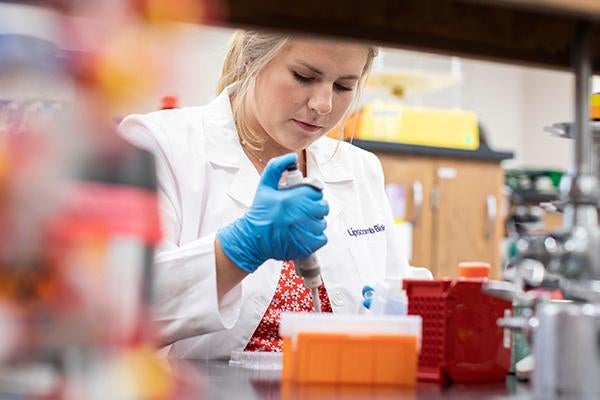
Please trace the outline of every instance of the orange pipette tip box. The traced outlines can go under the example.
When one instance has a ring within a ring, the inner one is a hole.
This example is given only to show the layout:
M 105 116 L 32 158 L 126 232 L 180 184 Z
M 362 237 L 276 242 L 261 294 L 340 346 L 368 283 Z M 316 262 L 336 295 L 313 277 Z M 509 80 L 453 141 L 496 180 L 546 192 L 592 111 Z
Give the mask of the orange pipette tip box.
M 400 332 L 396 333 L 385 332 L 369 334 L 365 332 L 343 333 L 329 331 L 317 332 L 308 330 L 298 332 L 292 337 L 284 337 L 282 379 L 300 384 L 323 384 L 390 385 L 408 387 L 414 387 L 416 383 L 420 335 L 408 332 L 404 333 Z M 418 324 L 420 332 L 420 318 Z
M 298 335 L 297 350 L 292 350 L 289 338 L 284 345 L 284 352 L 283 375 L 284 379 L 294 380 L 298 383 L 331 384 L 395 385 L 410 387 L 415 387 L 418 355 L 416 336 L 355 336 L 339 334 L 303 333 Z

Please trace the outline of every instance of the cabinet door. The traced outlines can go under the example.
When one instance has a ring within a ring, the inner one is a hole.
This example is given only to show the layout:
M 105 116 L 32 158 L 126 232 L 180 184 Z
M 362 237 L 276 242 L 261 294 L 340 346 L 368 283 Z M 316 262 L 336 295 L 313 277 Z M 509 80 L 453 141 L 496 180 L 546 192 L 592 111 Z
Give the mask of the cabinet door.
M 435 173 L 433 215 L 433 235 L 434 265 L 440 277 L 447 276 L 451 277 L 457 275 L 457 263 L 461 261 L 482 261 L 490 263 L 492 267 L 492 277 L 498 277 L 500 273 L 500 242 L 502 231 L 500 208 L 502 198 L 503 172 L 499 164 L 482 162 L 449 160 L 439 160 L 434 163 Z
M 413 229 L 411 265 L 429 267 L 435 276 L 436 272 L 433 268 L 431 253 L 431 214 L 430 193 L 433 181 L 433 166 L 431 161 L 423 158 L 406 156 L 383 154 L 377 154 L 384 170 L 386 184 L 392 183 L 404 185 L 406 197 L 406 220 L 412 223 Z

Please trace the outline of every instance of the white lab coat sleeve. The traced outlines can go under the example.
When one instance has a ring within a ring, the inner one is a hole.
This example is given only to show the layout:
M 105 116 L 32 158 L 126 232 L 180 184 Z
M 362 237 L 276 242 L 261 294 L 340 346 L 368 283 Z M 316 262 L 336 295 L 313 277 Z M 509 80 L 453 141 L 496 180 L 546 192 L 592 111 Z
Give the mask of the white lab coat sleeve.
M 156 122 L 156 116 L 151 114 L 143 116 L 131 116 L 123 120 L 119 127 L 119 134 L 135 145 L 151 151 L 155 156 L 157 172 L 163 240 L 155 256 L 155 319 L 159 326 L 161 343 L 167 345 L 182 339 L 233 327 L 239 316 L 242 297 L 242 285 L 239 284 L 222 297 L 221 301 L 217 302 L 215 248 L 214 250 L 215 233 L 203 236 L 182 246 L 178 245 L 181 228 L 182 214 L 180 196 L 183 189 L 178 186 L 178 174 L 185 172 L 179 171 L 176 160 L 177 148 L 165 127 Z
M 383 208 L 386 240 L 386 261 L 385 278 L 401 278 L 410 276 L 410 268 L 402 245 L 400 236 L 397 230 L 388 198 L 385 191 L 384 175 L 382 166 L 378 158 L 373 153 L 367 153 L 369 156 L 370 173 L 374 179 L 374 189 L 376 193 L 378 204 Z

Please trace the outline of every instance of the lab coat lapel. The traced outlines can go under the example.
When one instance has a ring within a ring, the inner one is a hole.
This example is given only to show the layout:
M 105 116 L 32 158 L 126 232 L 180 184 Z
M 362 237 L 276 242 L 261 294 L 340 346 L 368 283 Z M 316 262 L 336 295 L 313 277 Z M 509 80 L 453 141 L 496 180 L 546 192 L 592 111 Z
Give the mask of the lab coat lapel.
M 227 190 L 227 195 L 234 200 L 241 204 L 245 209 L 249 208 L 252 203 L 260 177 L 254 166 L 250 165 L 250 169 L 248 166 L 242 165 L 237 171 L 232 181 Z
M 308 163 L 308 175 L 321 180 L 325 183 L 324 196 L 329 203 L 330 211 L 326 219 L 329 226 L 333 223 L 345 207 L 344 197 L 341 192 L 348 189 L 349 185 L 352 186 L 353 176 L 340 162 L 336 154 L 338 143 L 332 139 L 325 137 L 318 140 L 307 149 Z
M 227 169 L 232 175 L 231 182 L 226 191 L 227 195 L 246 209 L 250 207 L 259 182 L 260 177 L 256 169 L 245 155 L 242 150 L 238 140 L 234 140 L 227 146 L 228 150 L 217 147 L 215 149 L 209 157 L 213 165 Z M 235 159 L 235 162 L 229 162 Z
M 210 112 L 213 117 L 208 119 L 204 127 L 205 136 L 207 141 L 206 147 L 208 160 L 213 167 L 227 169 L 233 176 L 227 190 L 227 194 L 230 198 L 243 206 L 243 208 L 248 208 L 251 204 L 260 178 L 257 171 L 243 152 L 234 122 L 229 97 L 229 89 L 225 89 L 209 106 L 206 112 Z
M 324 197 L 329 202 L 330 212 L 326 218 L 327 224 L 326 234 L 331 241 L 316 252 L 321 266 L 321 273 L 334 313 L 355 313 L 358 309 L 357 293 L 360 294 L 361 284 L 353 270 L 353 260 L 349 249 L 344 243 L 346 227 L 343 211 L 352 206 L 347 199 L 353 199 L 355 187 L 352 166 L 348 161 L 344 162 L 341 152 L 345 150 L 339 142 L 329 138 L 322 138 L 309 147 L 309 174 L 313 171 L 314 175 L 325 182 Z

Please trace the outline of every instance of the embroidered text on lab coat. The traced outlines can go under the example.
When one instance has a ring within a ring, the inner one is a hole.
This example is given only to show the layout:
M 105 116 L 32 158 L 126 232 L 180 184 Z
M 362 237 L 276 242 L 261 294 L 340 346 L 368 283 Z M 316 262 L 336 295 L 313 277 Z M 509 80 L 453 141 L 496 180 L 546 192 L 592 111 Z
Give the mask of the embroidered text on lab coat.
M 359 236 L 377 233 L 379 232 L 383 232 L 385 230 L 385 226 L 382 224 L 376 224 L 371 227 L 369 227 L 362 229 L 357 229 L 351 228 L 347 229 L 349 236 Z

